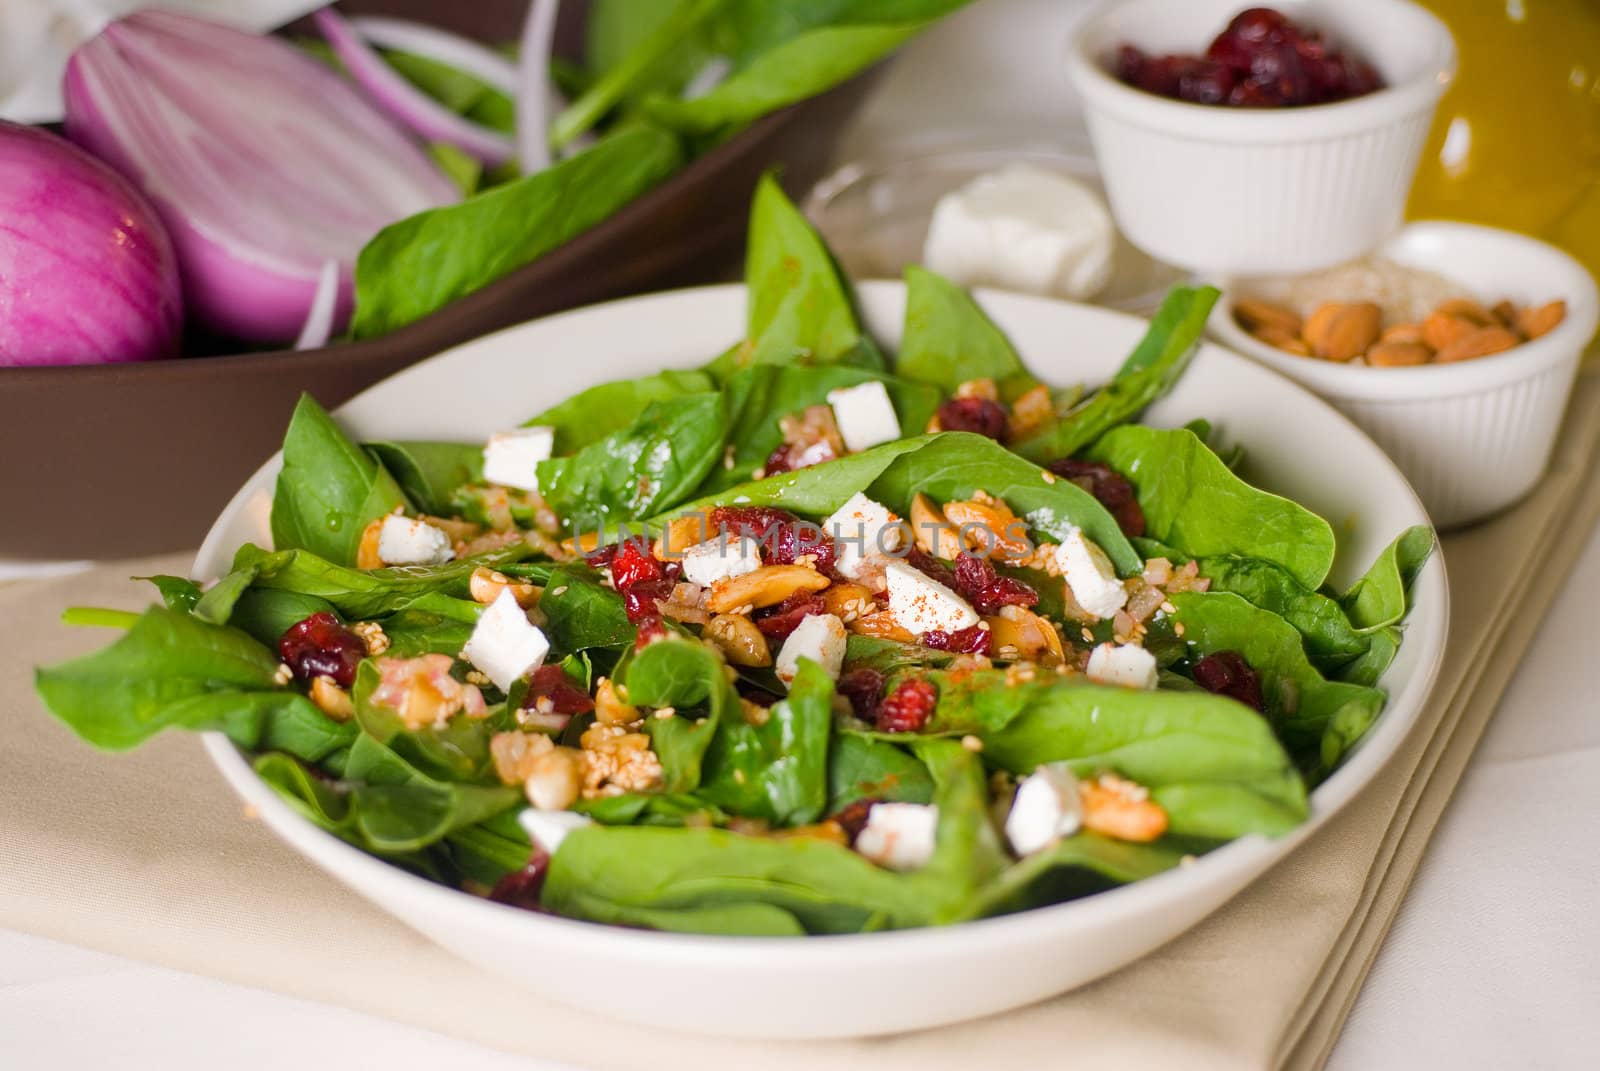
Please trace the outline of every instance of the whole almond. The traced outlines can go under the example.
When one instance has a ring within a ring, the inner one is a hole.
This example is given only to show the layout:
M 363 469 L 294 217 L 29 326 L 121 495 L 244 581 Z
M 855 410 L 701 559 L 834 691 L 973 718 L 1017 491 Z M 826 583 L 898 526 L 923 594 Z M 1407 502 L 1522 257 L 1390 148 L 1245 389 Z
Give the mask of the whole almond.
M 1494 305 L 1491 310 L 1500 325 L 1510 327 L 1514 326 L 1518 311 L 1516 306 L 1508 300 L 1502 300 Z
M 1469 320 L 1436 310 L 1424 319 L 1422 326 L 1423 340 L 1436 351 L 1443 350 L 1460 338 L 1479 328 Z
M 1369 365 L 1380 367 L 1406 367 L 1426 364 L 1432 356 L 1432 351 L 1425 345 L 1419 342 L 1393 341 L 1380 341 L 1367 351 L 1366 360 Z
M 1516 319 L 1516 327 L 1529 339 L 1535 339 L 1547 333 L 1562 322 L 1566 313 L 1566 304 L 1564 300 L 1557 300 L 1538 307 L 1526 307 L 1519 312 Z
M 1301 318 L 1294 310 L 1261 299 L 1241 298 L 1234 303 L 1234 315 L 1238 322 L 1247 330 L 1261 337 L 1263 331 L 1269 328 L 1296 338 L 1300 333 L 1302 323 Z
M 1421 344 L 1425 342 L 1421 325 L 1417 323 L 1403 323 L 1393 325 L 1383 330 L 1380 336 L 1380 341 L 1385 342 L 1414 343 Z
M 1254 330 L 1253 337 L 1262 342 L 1279 349 L 1290 349 L 1294 347 L 1302 348 L 1309 354 L 1309 349 L 1296 333 L 1287 331 L 1276 325 L 1270 324 L 1265 324 Z
M 1343 303 L 1328 301 L 1316 306 L 1305 319 L 1300 335 L 1311 347 L 1314 353 L 1319 351 L 1334 320 L 1344 308 Z
M 1517 334 L 1506 328 L 1493 326 L 1472 329 L 1447 346 L 1438 350 L 1435 356 L 1436 363 L 1450 363 L 1477 358 L 1505 351 L 1519 345 L 1522 340 Z
M 1455 298 L 1443 301 L 1437 306 L 1435 311 L 1468 320 L 1478 326 L 1492 326 L 1496 324 L 1496 318 L 1492 312 L 1477 301 L 1467 298 Z
M 1308 339 L 1316 356 L 1335 362 L 1346 362 L 1364 353 L 1378 338 L 1381 326 L 1381 310 L 1376 304 L 1368 302 L 1355 302 L 1342 305 L 1331 318 L 1319 339 Z

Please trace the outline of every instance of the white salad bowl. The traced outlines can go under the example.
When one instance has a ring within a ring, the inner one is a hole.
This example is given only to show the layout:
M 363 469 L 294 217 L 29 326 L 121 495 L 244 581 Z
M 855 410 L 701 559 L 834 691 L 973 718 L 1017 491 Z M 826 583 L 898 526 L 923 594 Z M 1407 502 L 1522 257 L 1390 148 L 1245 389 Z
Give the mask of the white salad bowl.
M 1224 344 L 1300 382 L 1350 417 L 1381 445 L 1414 486 L 1437 526 L 1449 528 L 1477 521 L 1508 507 L 1532 490 L 1547 467 L 1580 360 L 1600 321 L 1600 300 L 1595 281 L 1579 261 L 1547 243 L 1509 231 L 1465 223 L 1434 221 L 1408 224 L 1376 250 L 1376 254 L 1405 266 L 1432 271 L 1460 285 L 1459 295 L 1491 305 L 1505 299 L 1522 306 L 1565 300 L 1567 317 L 1545 335 L 1495 355 L 1444 365 L 1390 368 L 1338 363 L 1284 352 L 1251 336 L 1235 320 L 1232 303 L 1241 296 L 1278 298 L 1283 280 L 1239 278 L 1222 284 L 1226 291 L 1211 314 L 1210 329 Z
M 618 928 L 521 911 L 438 885 L 363 853 L 303 819 L 254 774 L 247 758 L 219 733 L 206 734 L 205 746 L 225 777 L 279 837 L 350 887 L 461 957 L 544 996 L 576 1004 L 625 976 L 637 993 L 716 993 L 716 1000 L 637 1000 L 607 1005 L 619 1017 L 678 1030 L 767 1038 L 822 1038 L 886 1034 L 955 1022 L 1021 1006 L 1081 986 L 1142 956 L 1190 928 L 1246 886 L 1354 796 L 1382 767 L 1413 725 L 1433 683 L 1447 636 L 1447 596 L 1443 567 L 1436 555 L 1417 578 L 1408 637 L 1384 680 L 1391 701 L 1365 741 L 1312 796 L 1310 820 L 1284 838 L 1246 837 L 1163 875 L 1073 902 L 944 928 L 809 938 L 751 938 L 683 935 Z M 450 350 L 368 389 L 337 410 L 337 418 L 358 438 L 478 440 L 586 387 L 610 379 L 702 364 L 743 332 L 746 290 L 730 284 L 620 301 L 535 321 Z M 1289 494 L 1334 521 L 1341 544 L 1333 581 L 1347 585 L 1401 530 L 1428 520 L 1413 492 L 1381 451 L 1345 418 L 1283 377 L 1216 346 L 1205 345 L 1172 393 L 1147 413 L 1149 423 L 1173 427 L 1204 416 L 1247 451 L 1248 475 L 1267 487 Z M 1107 380 L 1143 332 L 1145 323 L 1126 314 L 1032 297 L 985 292 L 978 297 L 1037 374 L 1059 383 Z M 197 557 L 193 575 L 207 579 L 225 572 L 237 545 L 269 542 L 267 511 L 281 456 L 275 456 L 244 485 L 215 523 Z M 906 291 L 898 282 L 869 282 L 858 288 L 860 310 L 870 331 L 892 350 L 900 337 Z
M 1207 106 L 1166 98 L 1122 83 L 1108 66 L 1118 47 L 1129 43 L 1149 53 L 1203 54 L 1211 41 L 1246 4 L 1245 0 L 1114 0 L 1078 26 L 1067 48 L 1066 72 L 1082 104 L 1114 216 L 1127 239 L 1157 259 L 1195 269 L 1229 274 L 1309 270 L 1348 260 L 1370 249 L 1400 225 L 1407 196 L 1435 109 L 1456 70 L 1453 38 L 1440 20 L 1409 0 L 1285 0 L 1274 5 L 1293 20 L 1319 29 L 1379 70 L 1386 88 L 1334 104 L 1278 108 Z

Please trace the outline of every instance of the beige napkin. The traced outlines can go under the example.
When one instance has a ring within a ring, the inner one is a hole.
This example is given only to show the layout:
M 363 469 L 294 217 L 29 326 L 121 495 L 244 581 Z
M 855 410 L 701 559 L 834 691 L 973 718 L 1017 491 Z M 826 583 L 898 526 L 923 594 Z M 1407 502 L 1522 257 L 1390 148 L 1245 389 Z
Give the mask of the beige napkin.
M 146 596 L 124 576 L 186 569 L 181 556 L 109 567 L 65 580 L 0 588 L 0 925 L 379 1015 L 490 1045 L 597 1069 L 757 1065 L 776 1071 L 827 1068 L 891 1071 L 1057 1062 L 1064 1043 L 1083 1067 L 1316 1068 L 1325 1061 L 1447 800 L 1539 620 L 1600 514 L 1600 375 L 1582 379 L 1557 456 L 1546 482 L 1514 512 L 1444 541 L 1454 612 L 1451 645 L 1434 700 L 1392 763 L 1353 804 L 1284 862 L 1206 922 L 1153 955 L 1087 988 L 1010 1014 L 918 1034 L 866 1041 L 774 1045 L 681 1035 L 641 1028 L 538 1000 L 450 957 L 315 869 L 250 820 L 190 737 L 169 736 L 127 756 L 91 752 L 41 711 L 30 689 L 30 665 L 74 655 L 106 641 L 106 633 L 67 630 L 53 623 L 63 605 L 88 603 L 138 607 Z M 621 978 L 615 993 L 574 994 L 587 1007 L 663 997 L 633 992 Z

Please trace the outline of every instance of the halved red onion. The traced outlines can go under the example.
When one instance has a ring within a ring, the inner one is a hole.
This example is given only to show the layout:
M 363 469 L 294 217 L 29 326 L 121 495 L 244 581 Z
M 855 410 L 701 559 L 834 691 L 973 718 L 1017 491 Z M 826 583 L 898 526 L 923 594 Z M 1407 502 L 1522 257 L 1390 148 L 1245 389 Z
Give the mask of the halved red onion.
M 245 339 L 278 342 L 293 339 L 307 317 L 325 262 L 336 261 L 341 277 L 333 324 L 342 325 L 352 305 L 354 260 L 362 247 L 378 230 L 400 218 L 459 199 L 459 192 L 419 147 L 343 78 L 284 41 L 153 8 L 119 19 L 74 52 L 64 86 L 69 136 L 131 179 L 153 202 L 174 239 L 190 311 L 214 329 Z
M 516 95 L 519 85 L 518 65 L 477 41 L 419 22 L 385 16 L 353 16 L 346 21 L 364 40 L 377 47 L 424 57 L 460 70 L 507 94 Z
M 513 157 L 515 151 L 510 137 L 458 115 L 408 81 L 369 46 L 345 19 L 330 8 L 322 8 L 311 17 L 353 80 L 365 89 L 375 103 L 404 125 L 427 140 L 450 144 L 490 167 L 497 167 Z
M 520 81 L 516 109 L 517 153 L 524 173 L 542 171 L 551 165 L 549 129 L 555 106 L 550 77 L 550 63 L 560 0 L 532 0 L 522 34 L 520 53 Z
M 329 260 L 323 266 L 306 320 L 294 347 L 298 350 L 318 349 L 326 345 L 332 335 L 334 316 L 339 295 L 339 266 L 337 261 Z

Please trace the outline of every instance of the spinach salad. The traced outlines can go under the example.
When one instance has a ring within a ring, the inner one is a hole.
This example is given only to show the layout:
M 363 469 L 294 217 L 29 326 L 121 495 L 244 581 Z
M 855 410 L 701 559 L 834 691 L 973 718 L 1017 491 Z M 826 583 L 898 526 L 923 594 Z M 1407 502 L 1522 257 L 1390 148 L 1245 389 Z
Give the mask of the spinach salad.
M 270 519 L 275 550 L 246 544 L 216 584 L 154 576 L 162 602 L 141 614 L 73 609 L 68 620 L 127 628 L 99 653 L 37 671 L 46 706 L 94 746 L 128 749 L 167 727 L 221 731 L 251 756 L 257 774 L 311 823 L 391 863 L 479 896 L 574 918 L 661 930 L 754 935 L 830 934 L 942 924 L 1056 903 L 1159 873 L 1244 834 L 1282 835 L 1307 818 L 1307 795 L 1359 742 L 1385 706 L 1377 683 L 1399 646 L 1409 585 L 1434 545 L 1430 529 L 1403 531 L 1349 591 L 1328 586 L 1336 543 L 1329 523 L 1294 502 L 1249 485 L 1204 422 L 1167 430 L 1134 422 L 1185 371 L 1217 292 L 1176 288 L 1113 379 L 1091 390 L 1042 384 L 967 294 L 931 273 L 910 269 L 904 341 L 892 358 L 859 325 L 847 285 L 820 239 L 769 178 L 757 191 L 747 258 L 747 337 L 700 368 L 596 385 L 480 442 L 353 442 L 313 399 L 302 399 L 288 430 Z

